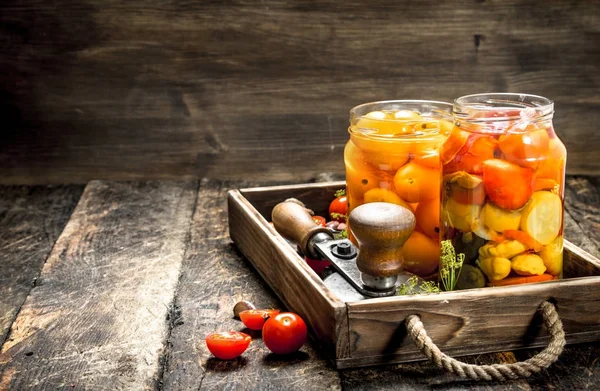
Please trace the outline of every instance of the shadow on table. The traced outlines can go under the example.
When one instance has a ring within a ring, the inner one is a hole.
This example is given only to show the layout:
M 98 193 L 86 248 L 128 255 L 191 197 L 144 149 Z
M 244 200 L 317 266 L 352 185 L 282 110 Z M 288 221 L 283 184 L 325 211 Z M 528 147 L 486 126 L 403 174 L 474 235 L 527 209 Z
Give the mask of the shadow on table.
M 243 357 L 238 357 L 232 360 L 223 360 L 212 357 L 207 360 L 206 367 L 206 371 L 221 372 L 231 372 L 243 367 L 247 365 L 247 360 Z
M 310 359 L 310 355 L 302 351 L 299 351 L 288 355 L 279 355 L 272 353 L 266 354 L 262 360 L 262 362 L 264 365 L 272 367 L 278 367 L 282 366 L 299 364 L 306 361 Z

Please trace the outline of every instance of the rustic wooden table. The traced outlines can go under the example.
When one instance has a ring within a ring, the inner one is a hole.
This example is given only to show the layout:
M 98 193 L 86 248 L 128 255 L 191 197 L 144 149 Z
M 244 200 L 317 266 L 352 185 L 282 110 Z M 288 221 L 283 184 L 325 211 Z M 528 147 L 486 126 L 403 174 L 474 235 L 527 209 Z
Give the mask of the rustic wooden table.
M 448 375 L 426 362 L 336 371 L 309 342 L 297 354 L 283 358 L 271 354 L 258 338 L 240 359 L 226 362 L 212 358 L 204 343 L 204 335 L 215 330 L 242 329 L 241 324 L 232 318 L 232 306 L 243 298 L 264 307 L 278 307 L 282 305 L 232 243 L 228 235 L 226 201 L 226 190 L 249 185 L 245 183 L 204 180 L 200 182 L 90 182 L 87 186 L 23 187 L 0 187 L 0 385 L 0 390 L 43 389 L 166 389 L 279 389 L 283 390 L 336 389 L 358 390 L 387 389 L 596 389 L 600 386 L 600 343 L 569 346 L 558 361 L 546 371 L 529 379 L 500 383 L 477 383 Z M 596 256 L 600 255 L 600 177 L 569 177 L 567 182 L 565 228 L 569 240 Z M 513 362 L 531 357 L 537 349 L 462 358 L 471 363 Z

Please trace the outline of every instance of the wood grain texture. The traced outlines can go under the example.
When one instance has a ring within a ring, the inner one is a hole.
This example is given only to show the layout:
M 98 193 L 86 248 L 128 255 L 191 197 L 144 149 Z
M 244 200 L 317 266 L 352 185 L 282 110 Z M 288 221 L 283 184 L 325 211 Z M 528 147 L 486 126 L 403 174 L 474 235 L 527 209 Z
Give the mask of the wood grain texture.
M 55 187 L 0 187 L 0 347 L 4 342 L 11 325 L 30 291 L 34 286 L 49 252 L 62 231 L 83 190 L 83 186 L 57 186 Z
M 0 63 L 0 112 L 4 121 L 0 151 L 0 166 L 4 168 L 1 183 L 84 182 L 90 179 L 189 178 L 207 177 L 305 181 L 324 171 L 343 172 L 342 150 L 347 139 L 348 111 L 356 104 L 375 100 L 399 98 L 450 100 L 463 94 L 491 91 L 527 92 L 546 96 L 556 102 L 555 125 L 569 152 L 568 169 L 570 173 L 599 173 L 600 136 L 590 124 L 600 123 L 598 26 L 599 0 L 556 0 L 542 6 L 533 0 L 439 1 L 322 1 L 305 4 L 283 0 L 220 2 L 167 1 L 150 4 L 142 1 L 86 0 L 75 3 L 64 0 L 45 2 L 7 0 L 0 5 L 0 40 L 4 47 Z
M 148 387 L 167 390 L 192 388 L 211 389 L 289 389 L 294 387 L 315 390 L 337 389 L 354 390 L 432 390 L 546 390 L 551 389 L 596 390 L 600 380 L 600 342 L 569 345 L 556 363 L 547 370 L 526 380 L 477 383 L 447 375 L 427 362 L 422 362 L 335 371 L 328 367 L 319 352 L 312 349 L 315 344 L 307 344 L 302 350 L 303 354 L 282 361 L 268 354 L 260 339 L 254 341 L 242 360 L 226 363 L 210 359 L 202 342 L 201 330 L 211 330 L 219 325 L 235 328 L 239 323 L 231 319 L 230 305 L 240 297 L 275 306 L 282 304 L 259 275 L 230 242 L 227 233 L 226 193 L 228 189 L 249 187 L 248 183 L 239 182 L 203 181 L 198 192 L 197 205 L 182 263 L 176 266 L 181 272 L 175 303 L 167 310 L 155 309 L 166 326 L 154 330 L 164 336 L 166 328 L 173 328 L 163 354 L 164 373 Z M 65 281 L 74 281 L 88 271 L 80 285 L 88 284 L 92 301 L 80 313 L 70 309 L 59 314 L 62 320 L 48 321 L 52 310 L 39 314 L 40 324 L 30 340 L 58 349 L 60 343 L 71 338 L 81 347 L 85 332 L 95 343 L 94 348 L 75 352 L 73 343 L 60 347 L 65 353 L 41 360 L 37 353 L 23 357 L 23 353 L 12 362 L 5 363 L 6 355 L 0 357 L 0 389 L 22 389 L 20 378 L 39 379 L 40 384 L 31 384 L 30 389 L 86 389 L 119 388 L 102 377 L 96 384 L 91 377 L 105 364 L 97 358 L 101 354 L 114 365 L 112 381 L 122 378 L 132 367 L 118 355 L 129 345 L 147 341 L 149 331 L 141 327 L 124 346 L 108 346 L 102 351 L 102 342 L 117 333 L 122 321 L 101 318 L 111 311 L 100 307 L 106 300 L 106 292 L 112 288 L 103 286 L 99 273 L 113 273 L 108 278 L 121 281 L 125 292 L 113 292 L 117 298 L 129 292 L 134 280 L 148 279 L 139 266 L 135 277 L 123 272 L 126 256 L 133 260 L 136 256 L 161 253 L 145 232 L 150 250 L 138 247 L 139 238 L 119 238 L 121 230 L 131 229 L 130 225 L 158 227 L 148 219 L 167 219 L 161 209 L 173 206 L 172 202 L 157 196 L 151 186 L 140 187 L 134 198 L 126 188 L 132 184 L 123 184 L 125 188 L 100 198 L 106 200 L 95 204 L 96 212 L 86 216 L 77 210 L 69 225 L 78 220 L 84 227 L 89 223 L 98 229 L 92 236 L 85 227 L 79 234 L 64 232 L 56 246 L 74 248 L 57 259 L 53 250 L 42 276 L 52 275 L 44 284 L 35 288 L 24 308 L 31 308 L 33 298 L 39 302 L 41 296 L 54 310 L 58 301 L 80 303 L 81 299 L 75 294 L 65 295 Z M 518 351 L 462 357 L 464 361 L 481 364 L 504 363 L 527 359 L 540 349 L 528 349 Z M 582 231 L 576 220 L 571 219 L 573 230 L 566 225 L 570 215 L 565 220 L 565 236 L 573 241 L 591 233 Z M 275 192 L 283 198 L 300 194 L 306 197 L 312 193 L 297 186 L 284 186 Z M 64 381 L 53 383 L 44 378 L 44 373 L 72 365 L 63 372 Z M 340 185 L 312 184 L 313 192 L 328 197 Z M 27 215 L 28 224 L 33 227 L 41 214 L 52 208 L 40 208 Z M 248 197 L 267 203 L 270 199 L 254 189 L 244 191 Z M 66 328 L 67 322 L 74 332 L 62 340 L 49 337 Z M 103 217 L 98 216 L 99 211 L 113 208 L 112 198 L 119 198 L 119 207 Z M 110 255 L 112 261 L 99 264 L 98 254 L 101 250 Z M 120 309 L 119 316 L 130 316 L 122 310 L 134 305 L 123 302 L 115 302 Z M 154 234 L 166 236 L 172 227 L 167 230 L 163 222 Z M 158 239 L 172 249 L 168 242 L 181 242 L 176 233 L 170 240 Z M 7 200 L 7 187 L 0 187 L 0 200 Z M 57 226 L 48 226 L 44 229 L 57 235 L 61 232 Z M 584 178 L 597 189 L 600 182 L 597 178 Z M 121 388 L 139 389 L 134 382 L 127 382 Z M 141 197 L 153 207 L 137 207 Z M 221 274 L 229 277 L 231 283 L 219 284 Z M 80 205 L 90 205 L 89 195 L 84 195 Z M 0 223 L 0 238 L 8 232 Z M 118 252 L 118 240 L 127 241 Z M 326 202 L 315 199 L 316 209 Z M 49 292 L 56 292 L 60 297 L 47 297 Z M 100 249 L 107 243 L 115 245 L 105 250 Z M 216 282 L 202 278 L 205 273 Z M 27 195 L 28 205 L 36 205 Z M 93 243 L 84 249 L 83 241 Z M 69 270 L 67 262 L 76 262 Z M 10 201 L 10 208 L 20 206 Z M 593 245 L 592 239 L 586 238 L 588 244 Z M 179 248 L 175 252 L 182 255 L 183 250 Z M 88 312 L 89 308 L 100 310 Z M 77 382 L 76 377 L 86 381 Z
M 528 378 L 503 382 L 477 382 L 451 375 L 427 362 L 420 362 L 380 366 L 372 368 L 348 369 L 339 372 L 344 390 L 360 391 L 365 390 L 395 390 L 399 389 L 414 390 L 460 390 L 479 391 L 506 390 L 511 391 L 534 390 L 538 391 L 572 389 L 577 390 L 596 390 L 599 379 L 600 361 L 598 357 L 600 350 L 600 342 L 591 344 L 567 346 L 558 360 L 550 368 Z M 459 357 L 460 360 L 470 364 L 489 365 L 500 363 L 512 363 L 525 360 L 538 353 L 541 349 L 531 349 L 523 351 L 483 354 L 475 356 Z
M 168 330 L 167 314 L 172 303 L 184 253 L 197 187 L 196 183 L 170 182 L 119 183 L 95 181 L 88 184 L 76 208 L 43 267 L 40 278 L 22 308 L 0 353 L 1 383 L 7 389 L 53 389 L 71 387 L 86 389 L 147 389 L 156 387 L 160 371 L 159 355 L 163 352 Z
M 347 353 L 347 336 L 346 309 L 343 302 L 329 289 L 320 278 L 296 252 L 295 247 L 289 244 L 253 207 L 251 203 L 243 196 L 243 192 L 237 191 L 228 192 L 229 228 L 231 238 L 243 254 L 250 259 L 255 268 L 289 308 L 293 308 L 311 327 L 319 342 L 320 346 L 328 357 L 336 357 Z
M 583 232 L 594 244 L 600 255 L 600 214 L 598 210 L 600 207 L 600 189 L 594 185 L 592 181 L 585 177 L 574 176 L 566 177 L 565 196 L 565 208 L 570 215 L 577 223 Z
M 528 347 L 539 347 L 547 343 L 547 335 L 530 332 L 531 322 L 535 317 L 537 306 L 548 297 L 558 302 L 564 326 L 570 343 L 597 340 L 600 330 L 600 320 L 594 309 L 597 304 L 597 293 L 600 289 L 598 276 L 600 272 L 600 261 L 566 242 L 566 259 L 569 264 L 566 272 L 570 278 L 561 282 L 513 287 L 472 290 L 461 292 L 419 297 L 399 297 L 347 303 L 349 335 L 349 350 L 343 357 L 336 355 L 336 364 L 340 367 L 367 365 L 422 359 L 422 355 L 402 333 L 401 326 L 405 317 L 416 312 L 421 315 L 433 338 L 442 338 L 442 347 L 450 354 L 472 354 Z M 309 208 L 312 203 L 319 204 L 318 198 L 341 184 L 314 184 L 301 188 L 297 186 L 280 186 L 274 189 L 266 188 L 242 190 L 243 195 L 249 197 L 246 201 L 236 196 L 235 208 L 230 208 L 231 221 L 246 221 L 244 230 L 241 226 L 230 225 L 232 238 L 255 264 L 258 270 L 277 292 L 288 289 L 280 282 L 274 281 L 266 263 L 255 259 L 265 257 L 264 252 L 255 248 L 275 247 L 278 235 L 266 240 L 272 233 L 271 227 L 266 226 L 264 216 L 268 209 L 264 203 L 273 204 L 273 198 L 283 199 L 293 196 L 305 202 Z M 307 277 L 300 274 L 288 277 L 292 285 L 302 285 Z M 334 335 L 323 334 L 316 330 L 321 340 L 329 341 Z M 569 234 L 580 235 L 582 230 L 575 224 L 576 230 Z M 318 310 L 323 314 L 329 314 L 329 308 L 323 307 Z
M 259 388 L 279 390 L 340 389 L 339 377 L 314 349 L 312 344 L 306 344 L 298 353 L 288 357 L 278 357 L 270 353 L 261 340 L 260 333 L 246 329 L 240 321 L 233 319 L 233 307 L 239 300 L 248 300 L 260 308 L 286 308 L 231 243 L 228 233 L 227 216 L 227 191 L 239 184 L 219 181 L 201 181 L 192 225 L 190 242 L 184 259 L 175 306 L 177 312 L 172 321 L 174 326 L 169 339 L 162 390 L 188 390 L 221 389 L 252 390 Z M 230 329 L 243 331 L 253 335 L 253 340 L 249 348 L 240 358 L 230 361 L 221 361 L 212 356 L 205 345 L 204 338 L 210 332 Z
M 595 308 L 598 304 L 597 294 L 600 289 L 600 279 L 595 277 L 565 280 L 557 284 L 523 286 L 516 289 L 475 290 L 418 297 L 399 297 L 368 302 L 347 303 L 350 333 L 351 358 L 339 360 L 340 367 L 367 365 L 379 363 L 418 360 L 423 358 L 406 333 L 404 321 L 408 315 L 419 314 L 429 335 L 443 351 L 452 356 L 457 356 L 544 346 L 548 341 L 547 333 L 541 330 L 536 310 L 543 300 L 540 296 L 550 298 L 558 303 L 560 317 L 563 323 L 568 343 L 596 341 L 600 338 L 600 316 Z

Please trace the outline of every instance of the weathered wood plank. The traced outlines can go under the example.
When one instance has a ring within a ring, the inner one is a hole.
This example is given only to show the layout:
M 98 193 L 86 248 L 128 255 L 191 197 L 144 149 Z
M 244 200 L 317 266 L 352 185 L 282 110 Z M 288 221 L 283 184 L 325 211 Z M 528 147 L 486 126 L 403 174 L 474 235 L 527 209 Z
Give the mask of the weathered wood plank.
M 30 291 L 33 287 L 49 252 L 62 231 L 81 194 L 83 186 L 70 186 L 44 187 L 0 187 L 0 346 L 4 342 L 11 325 Z
M 319 356 L 309 342 L 298 353 L 288 357 L 278 357 L 270 353 L 261 340 L 260 333 L 247 330 L 240 321 L 233 319 L 233 307 L 238 300 L 248 300 L 263 308 L 285 308 L 263 280 L 232 244 L 228 234 L 227 213 L 227 191 L 238 186 L 240 182 L 203 181 L 200 187 L 191 232 L 191 239 L 186 252 L 176 300 L 177 314 L 169 340 L 163 383 L 163 389 L 244 389 L 251 390 L 259 388 L 289 390 L 328 389 L 340 389 L 339 379 L 334 370 Z M 204 338 L 208 332 L 231 329 L 248 331 L 254 339 L 247 351 L 238 359 L 231 361 L 221 361 L 212 356 L 205 345 Z
M 42 270 L 40 279 L 23 306 L 0 353 L 0 364 L 3 368 L 0 383 L 6 389 L 53 389 L 72 386 L 87 389 L 139 389 L 156 387 L 160 372 L 159 357 L 164 348 L 168 331 L 167 314 L 173 299 L 182 261 L 197 188 L 197 183 L 164 182 L 158 183 L 121 183 L 96 181 L 88 184 L 75 211 L 55 245 Z
M 565 207 L 567 211 L 576 222 L 584 235 L 592 241 L 596 248 L 596 257 L 600 252 L 600 191 L 590 180 L 585 177 L 577 176 L 568 176 L 566 180 L 565 193 Z
M 600 1 L 556 0 L 543 6 L 531 0 L 443 1 L 347 1 L 323 0 L 309 6 L 286 0 L 219 2 L 165 1 L 152 5 L 140 0 L 65 1 L 9 0 L 0 5 L 0 40 L 5 43 L 0 61 L 0 107 L 4 121 L 0 159 L 3 183 L 85 182 L 91 178 L 131 179 L 180 177 L 246 178 L 306 181 L 321 171 L 342 171 L 342 148 L 347 139 L 348 109 L 362 102 L 394 98 L 451 100 L 463 94 L 490 91 L 528 92 L 547 96 L 556 102 L 555 126 L 569 151 L 568 165 L 570 173 L 598 173 L 600 141 L 592 124 L 600 122 L 597 64 L 600 60 L 596 47 L 599 31 L 596 15 L 600 12 Z
M 591 344 L 568 346 L 558 360 L 550 368 L 528 378 L 513 381 L 499 382 L 477 382 L 451 375 L 426 362 L 381 366 L 374 368 L 351 369 L 340 371 L 343 389 L 352 391 L 367 390 L 395 390 L 399 389 L 414 390 L 468 390 L 473 391 L 508 390 L 512 391 L 533 390 L 596 390 L 600 381 L 600 342 Z M 539 348 L 525 351 L 511 352 L 465 357 L 459 357 L 460 360 L 471 364 L 488 365 L 499 363 L 509 363 L 526 360 L 539 351 Z

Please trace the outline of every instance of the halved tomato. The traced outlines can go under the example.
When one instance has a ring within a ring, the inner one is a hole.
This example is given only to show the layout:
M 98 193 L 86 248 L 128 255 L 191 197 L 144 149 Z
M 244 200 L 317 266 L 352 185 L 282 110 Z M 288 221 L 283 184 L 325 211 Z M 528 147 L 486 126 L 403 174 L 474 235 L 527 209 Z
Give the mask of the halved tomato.
M 228 331 L 226 332 L 219 332 L 211 333 L 206 336 L 205 341 L 210 352 L 219 359 L 228 360 L 238 357 L 247 349 L 251 341 L 250 335 L 237 331 Z
M 263 326 L 267 319 L 276 315 L 280 312 L 280 310 L 274 309 L 253 309 L 240 312 L 239 316 L 241 320 L 248 329 L 255 330 L 261 330 Z

